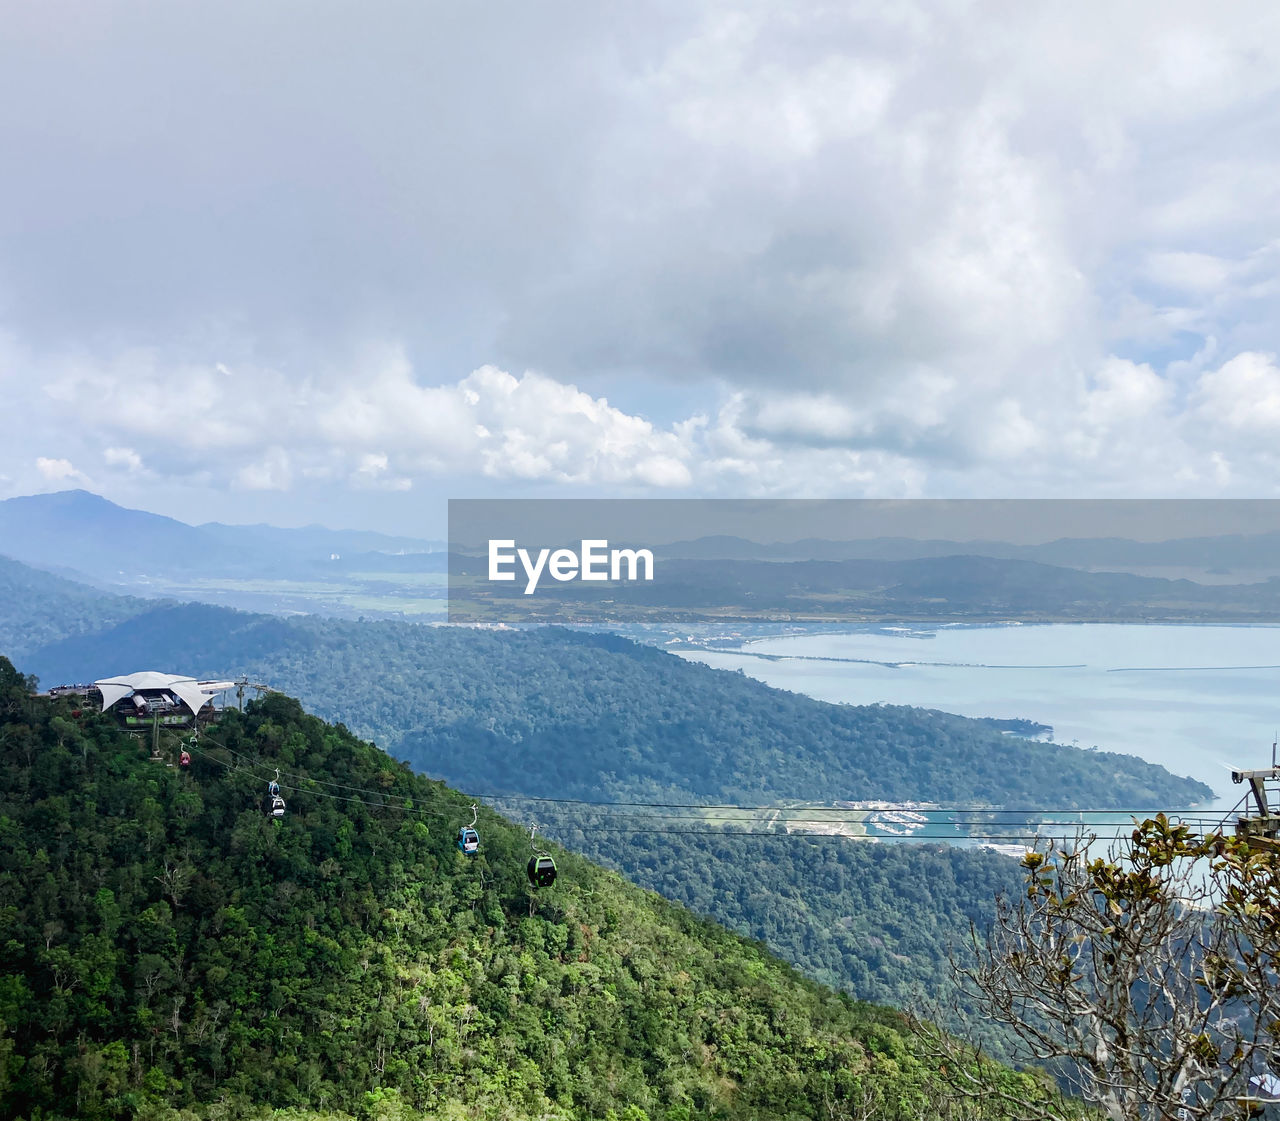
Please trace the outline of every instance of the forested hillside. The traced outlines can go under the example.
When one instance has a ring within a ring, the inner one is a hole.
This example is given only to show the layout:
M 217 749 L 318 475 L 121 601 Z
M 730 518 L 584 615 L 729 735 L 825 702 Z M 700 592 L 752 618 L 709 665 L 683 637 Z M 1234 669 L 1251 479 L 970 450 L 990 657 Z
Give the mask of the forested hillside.
M 491 813 L 481 813 L 482 855 L 465 858 L 453 844 L 457 824 L 468 819 L 466 799 L 275 695 L 222 719 L 200 743 L 190 770 L 160 766 L 106 717 L 28 695 L 26 682 L 0 658 L 0 1116 L 107 1118 L 182 1108 L 184 1117 L 235 1115 L 258 1103 L 390 1118 L 421 1108 L 440 1116 L 687 1118 L 934 1117 L 946 1111 L 934 1072 L 897 1014 L 851 1001 L 802 978 L 764 951 L 560 850 L 560 880 L 535 892 L 524 878 L 528 836 Z M 288 813 L 277 822 L 262 812 L 265 783 L 279 767 Z
M 24 656 L 44 645 L 72 636 L 88 635 L 107 629 L 124 620 L 156 606 L 155 602 L 103 593 L 79 583 L 37 570 L 0 555 L 0 652 L 15 657 Z
M 918 843 L 878 844 L 833 837 L 722 835 L 665 829 L 655 833 L 598 833 L 569 814 L 544 813 L 548 831 L 574 850 L 624 872 L 629 879 L 745 935 L 766 942 L 774 952 L 810 976 L 864 999 L 905 1008 L 942 1008 L 941 1022 L 958 1027 L 963 1013 L 972 1025 L 982 1019 L 955 981 L 951 958 L 967 960 L 970 924 L 985 927 L 998 892 L 1014 897 L 1023 889 L 1023 873 L 1014 860 L 992 852 Z M 982 1034 L 986 1045 L 1002 1053 L 1010 1037 L 993 1030 Z
M 907 798 L 1032 805 L 1178 806 L 1208 797 L 1208 789 L 1133 758 L 1015 740 L 980 722 L 907 708 L 832 706 L 613 637 L 558 631 L 516 633 L 251 615 L 199 604 L 153 609 L 101 633 L 46 647 L 27 663 L 48 683 L 152 666 L 218 677 L 243 671 L 291 692 L 426 772 L 472 792 L 608 801 L 729 802 L 752 804 L 782 799 Z M 822 839 L 705 837 L 661 824 L 653 832 L 606 829 L 588 809 L 524 803 L 552 836 L 640 883 L 767 944 L 805 972 L 861 997 L 906 1006 L 925 992 L 943 1001 L 954 996 L 946 949 L 964 943 L 971 921 L 981 921 L 996 890 L 1017 890 L 1015 863 L 993 853 L 910 845 L 868 846 Z
M 1207 789 L 1136 759 L 1014 740 L 976 721 L 911 709 L 834 706 L 765 686 L 742 675 L 716 671 L 622 639 L 557 631 L 520 634 L 250 615 L 197 604 L 151 611 L 102 634 L 47 648 L 30 664 L 48 682 L 152 665 L 217 676 L 244 671 L 300 696 L 325 716 L 342 721 L 420 769 L 470 791 L 585 800 L 759 802 L 783 798 L 909 798 L 1042 805 L 1181 805 L 1209 796 Z M 767 943 L 794 965 L 857 996 L 907 1006 L 925 992 L 943 1001 L 954 995 L 946 950 L 965 941 L 970 921 L 981 920 L 995 891 L 1018 888 L 1015 863 L 996 854 L 911 845 L 868 846 L 817 839 L 700 836 L 661 826 L 653 833 L 600 829 L 591 813 L 530 804 L 524 808 L 562 841 L 648 887 Z
M 963 718 L 906 707 L 833 705 L 773 688 L 739 674 L 715 670 L 615 636 L 556 630 L 501 632 L 296 617 L 283 620 L 194 604 L 151 611 L 98 635 L 69 640 L 39 650 L 27 662 L 46 683 L 158 665 L 198 675 L 249 672 L 297 696 L 326 717 L 339 720 L 425 771 L 473 792 L 638 800 L 672 796 L 708 801 L 750 801 L 762 798 L 934 800 L 1063 807 L 1182 807 L 1210 797 L 1207 787 L 1130 756 L 1024 741 Z

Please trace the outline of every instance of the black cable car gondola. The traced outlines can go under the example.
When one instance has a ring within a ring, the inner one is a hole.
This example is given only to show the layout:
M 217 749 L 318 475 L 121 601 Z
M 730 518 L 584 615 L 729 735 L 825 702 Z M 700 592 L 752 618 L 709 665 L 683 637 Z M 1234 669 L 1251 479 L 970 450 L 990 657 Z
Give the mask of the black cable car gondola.
M 550 887 L 555 881 L 557 874 L 557 868 L 554 860 L 550 854 L 537 848 L 532 844 L 537 827 L 536 823 L 530 830 L 530 842 L 534 849 L 534 853 L 530 858 L 527 865 L 527 872 L 530 882 L 536 887 Z
M 549 887 L 554 883 L 557 875 L 557 868 L 554 860 L 549 854 L 536 854 L 530 857 L 527 867 L 528 878 L 535 887 Z

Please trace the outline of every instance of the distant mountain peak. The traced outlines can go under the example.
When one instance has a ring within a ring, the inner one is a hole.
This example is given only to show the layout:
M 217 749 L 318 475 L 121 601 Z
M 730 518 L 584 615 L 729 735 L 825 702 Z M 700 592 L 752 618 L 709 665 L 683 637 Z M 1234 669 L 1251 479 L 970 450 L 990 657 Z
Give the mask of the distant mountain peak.
M 63 517 L 71 512 L 136 520 L 142 519 L 190 528 L 187 524 L 167 516 L 120 505 L 105 497 L 82 488 L 15 497 L 0 502 L 0 509 L 19 509 L 28 514 L 33 511 L 47 511 Z
M 331 530 L 323 527 L 285 528 L 262 524 L 247 526 L 210 522 L 197 526 L 168 516 L 123 506 L 81 488 L 0 500 L 0 553 L 37 568 L 70 573 L 80 578 L 152 593 L 158 581 L 202 579 L 313 579 L 319 565 L 330 564 L 335 556 L 430 554 L 444 544 L 357 530 Z
M 82 488 L 20 496 L 6 500 L 4 504 L 45 505 L 54 505 L 62 507 L 73 505 L 88 504 L 112 506 L 117 505 L 102 496 Z

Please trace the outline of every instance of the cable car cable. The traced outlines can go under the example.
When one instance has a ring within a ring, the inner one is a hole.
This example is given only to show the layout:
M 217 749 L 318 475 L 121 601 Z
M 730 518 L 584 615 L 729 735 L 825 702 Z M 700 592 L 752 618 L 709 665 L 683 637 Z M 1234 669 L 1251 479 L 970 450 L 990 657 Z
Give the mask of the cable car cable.
M 1056 827 L 1075 828 L 1082 824 L 1077 822 L 1019 820 L 994 823 L 1007 826 L 1026 825 L 1026 831 L 1020 833 L 970 832 L 957 837 L 951 833 L 943 834 L 928 831 L 953 824 L 943 821 L 928 822 L 921 830 L 893 835 L 813 831 L 799 829 L 779 831 L 708 827 L 697 829 L 685 827 L 671 828 L 668 818 L 651 819 L 662 824 L 625 825 L 606 822 L 593 822 L 577 826 L 585 831 L 632 835 L 673 835 L 714 837 L 721 839 L 738 837 L 773 838 L 779 840 L 818 839 L 871 840 L 890 842 L 895 840 L 953 842 L 958 839 L 969 842 L 1024 842 L 1045 839 Z M 286 787 L 296 793 L 385 809 L 394 809 L 413 815 L 441 818 L 453 815 L 412 807 L 400 807 L 337 794 Z M 1124 827 L 1132 822 L 1095 822 L 1088 825 Z M 1122 840 L 1124 833 L 1097 836 L 1100 841 Z M 830 820 L 827 824 L 864 824 L 859 820 Z M 200 750 L 203 755 L 229 768 L 229 764 Z M 574 823 L 570 822 L 565 825 L 571 829 Z
M 1081 809 L 1077 807 L 1058 809 L 1039 808 L 1020 810 L 965 804 L 879 803 L 873 807 L 850 807 L 816 803 L 749 805 L 717 803 L 606 801 L 510 794 L 477 796 L 502 801 L 516 801 L 592 807 L 604 811 L 631 809 L 676 809 L 742 814 L 820 812 L 822 825 L 866 825 L 868 816 L 888 812 L 919 812 L 976 815 L 971 821 L 932 818 L 924 824 L 924 829 L 970 825 L 1026 827 L 1027 833 L 1018 834 L 962 832 L 960 840 L 1025 840 L 1057 828 L 1126 827 L 1133 821 L 1110 820 L 1123 815 L 1163 812 L 1184 824 L 1219 826 L 1221 817 L 1171 810 Z M 676 834 L 723 837 L 730 836 L 795 837 L 852 836 L 844 833 L 799 830 L 769 831 L 727 828 L 734 825 L 758 822 L 756 817 L 725 820 L 724 827 L 708 825 L 702 813 L 691 815 L 655 815 L 604 813 L 605 820 L 596 820 L 584 826 L 590 830 L 634 834 Z M 293 792 L 427 817 L 444 818 L 456 813 L 429 810 L 423 805 L 454 800 L 446 797 L 415 798 L 287 772 L 283 777 L 296 779 L 299 783 L 319 784 L 376 796 L 385 800 L 375 801 L 294 786 L 289 787 Z M 902 834 L 875 834 L 880 840 L 956 840 L 954 834 L 941 835 L 920 830 Z M 268 766 L 262 760 L 251 757 L 205 734 L 206 740 L 256 769 Z M 1104 820 L 1090 822 L 1057 820 L 1057 815 L 1100 817 Z M 613 824 L 631 817 L 644 821 L 656 821 L 665 826 Z M 678 820 L 705 824 L 701 829 L 665 827 Z M 234 766 L 196 747 L 195 752 L 234 771 Z M 834 817 L 836 810 L 859 816 Z
M 514 793 L 480 793 L 469 796 L 486 801 L 517 801 L 605 808 L 684 809 L 704 811 L 715 810 L 734 812 L 794 812 L 810 810 L 830 813 L 839 809 L 854 813 L 897 812 L 945 812 L 1011 815 L 1059 815 L 1063 814 L 1120 815 L 1164 813 L 1186 819 L 1198 811 L 1203 816 L 1202 808 L 1168 809 L 1108 807 L 1102 808 L 1058 807 L 1037 807 L 1019 808 L 972 803 L 901 802 L 892 803 L 874 799 L 875 806 L 844 806 L 827 803 L 758 804 L 676 802 L 651 802 L 562 798 Z M 297 780 L 391 798 L 401 798 L 417 802 L 425 800 L 405 795 L 390 795 L 383 791 L 300 775 L 285 774 Z M 205 735 L 210 741 L 256 766 L 263 764 Z

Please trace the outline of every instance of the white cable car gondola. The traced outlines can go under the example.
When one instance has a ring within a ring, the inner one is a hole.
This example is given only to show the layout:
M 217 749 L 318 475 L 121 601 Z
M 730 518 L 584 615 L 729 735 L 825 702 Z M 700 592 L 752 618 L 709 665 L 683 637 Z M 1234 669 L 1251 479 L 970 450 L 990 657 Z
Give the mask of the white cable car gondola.
M 276 769 L 276 779 L 268 782 L 268 796 L 269 800 L 268 813 L 272 818 L 279 819 L 284 817 L 286 812 L 286 804 L 280 793 L 279 778 L 279 770 Z

